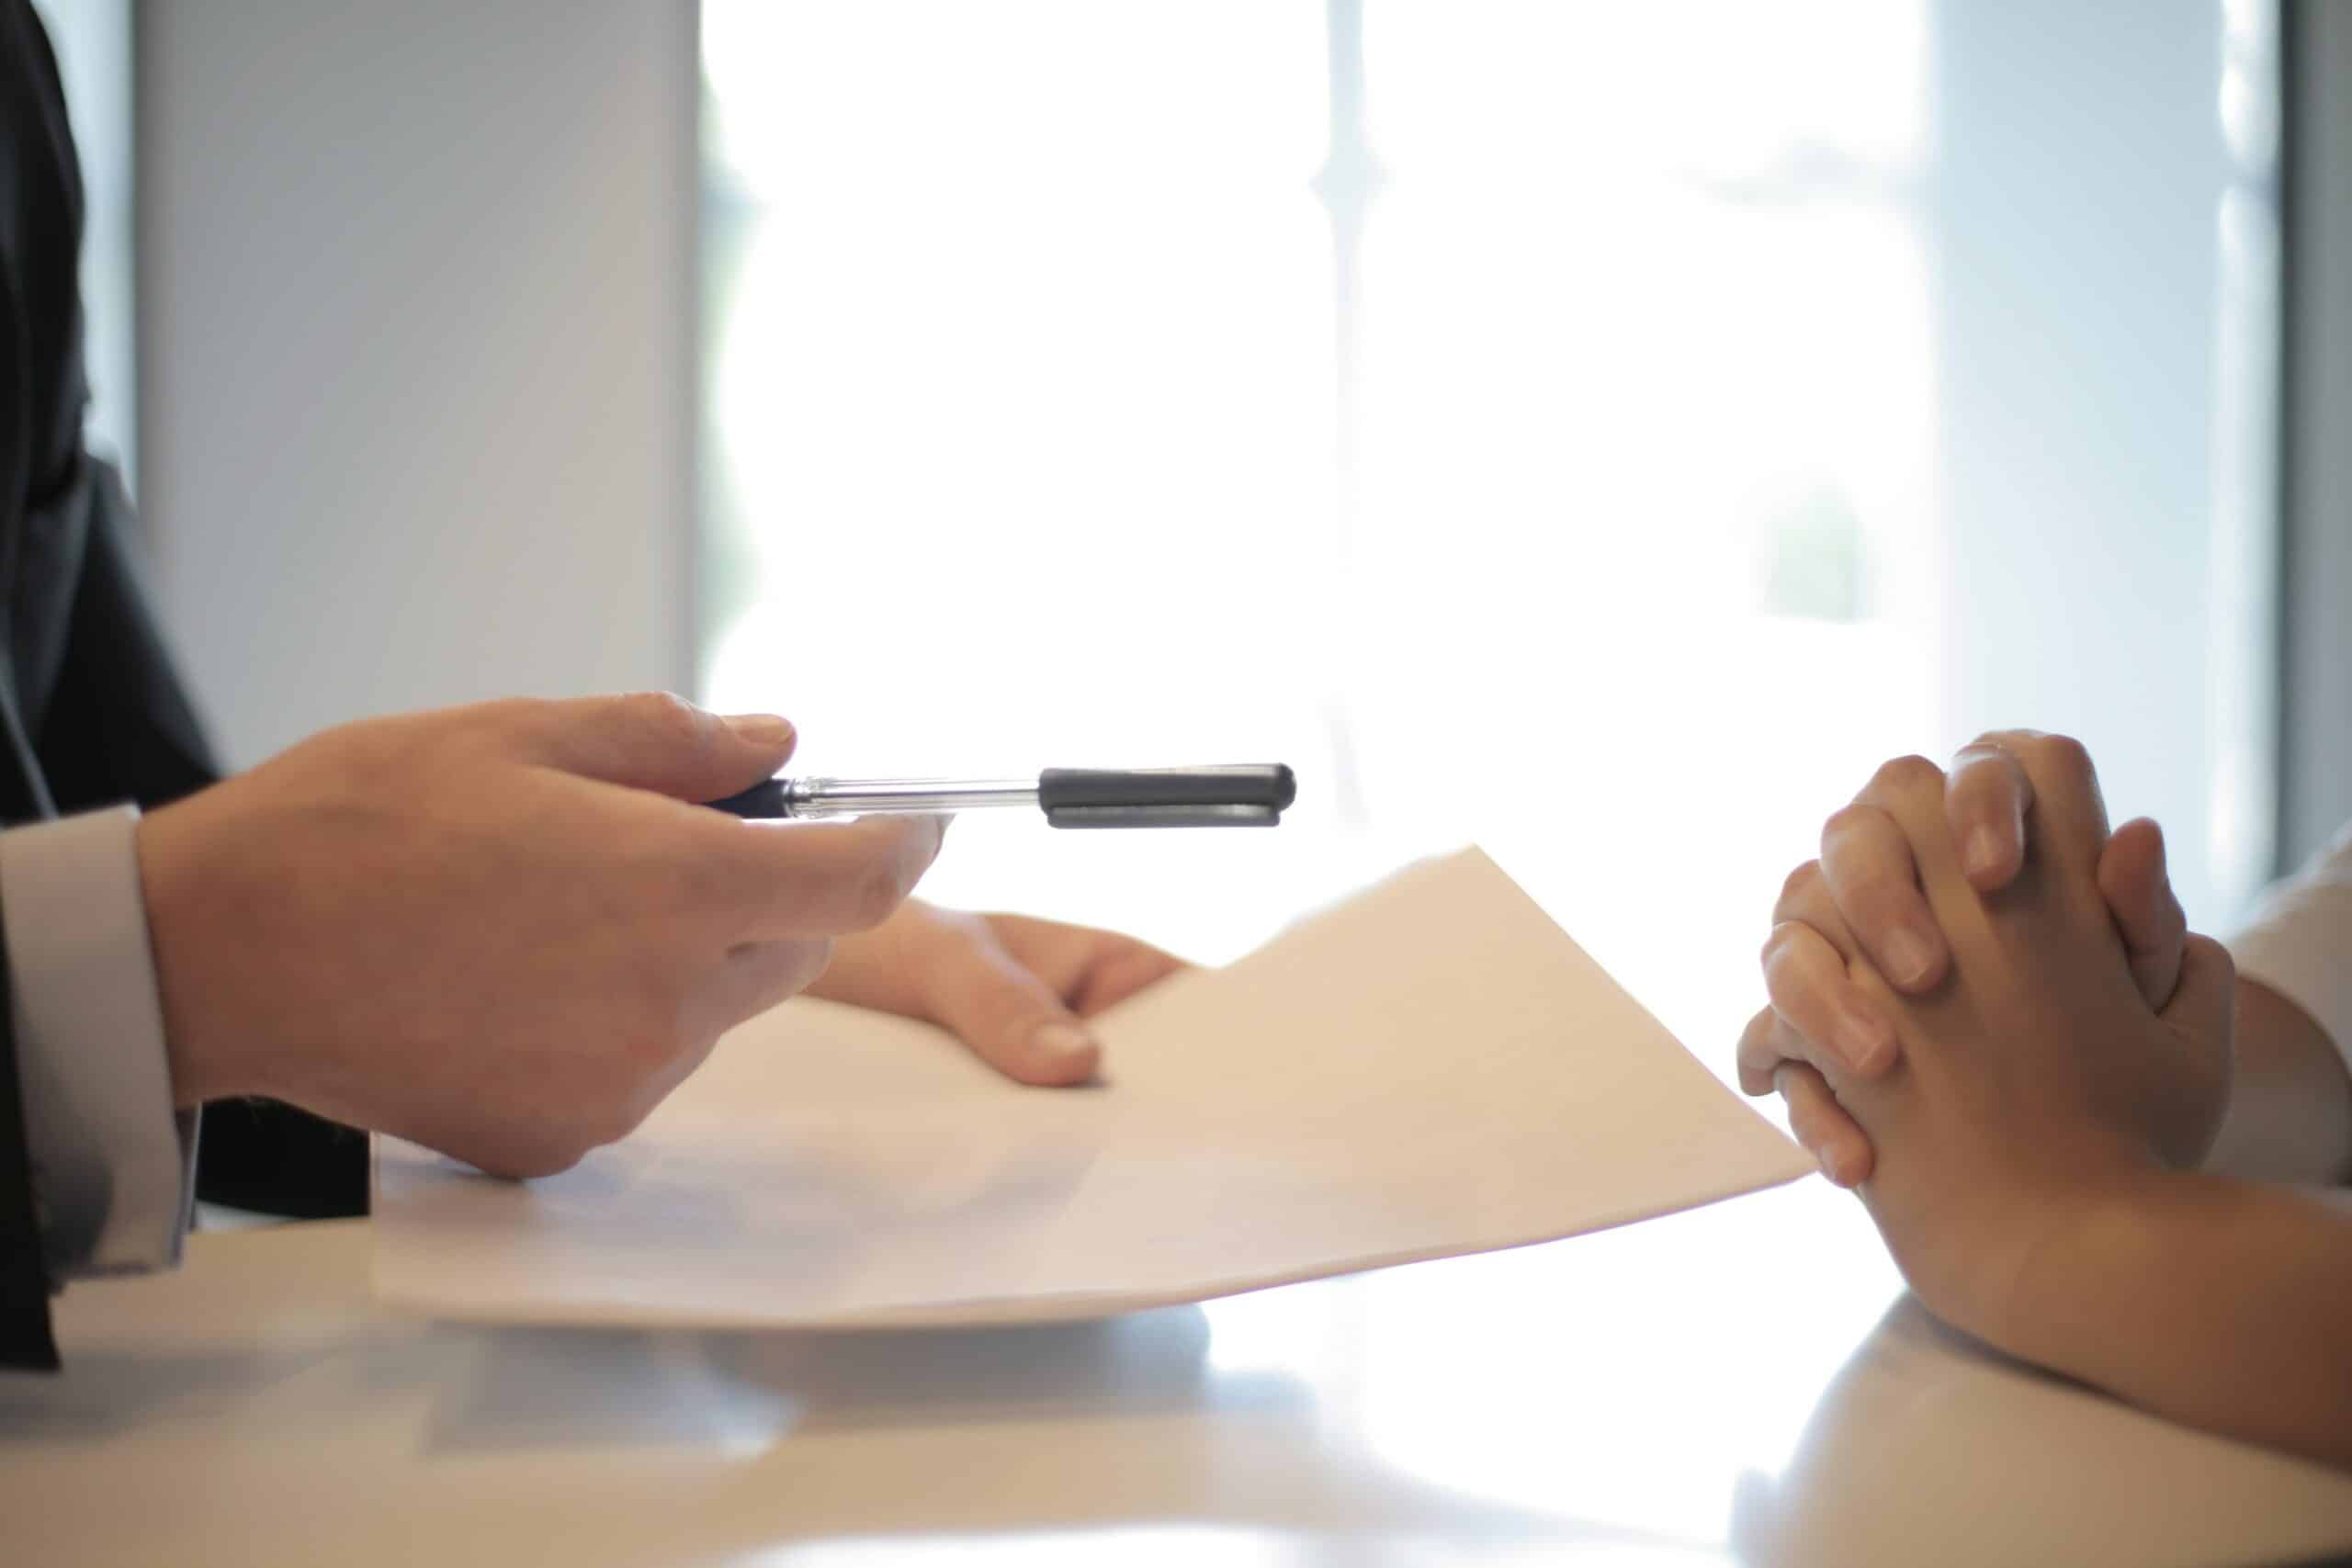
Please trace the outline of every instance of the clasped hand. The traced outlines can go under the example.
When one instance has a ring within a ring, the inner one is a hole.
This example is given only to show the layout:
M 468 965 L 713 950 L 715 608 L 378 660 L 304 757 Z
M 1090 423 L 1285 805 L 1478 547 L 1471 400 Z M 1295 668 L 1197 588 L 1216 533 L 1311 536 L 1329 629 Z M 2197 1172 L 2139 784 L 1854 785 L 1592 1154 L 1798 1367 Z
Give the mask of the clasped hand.
M 1762 955 L 1770 1004 L 1751 1021 L 1739 1048 L 1741 1083 L 1749 1093 L 1781 1092 L 1796 1133 L 1833 1180 L 1858 1189 L 1906 1277 L 1934 1311 L 1997 1343 L 2039 1249 L 2057 1244 L 2085 1206 L 2107 1201 L 2155 1169 L 2195 1164 L 2211 1144 L 2230 1096 L 2232 967 L 2219 944 L 2188 932 L 2165 874 L 2162 836 L 2153 822 L 2134 821 L 2110 835 L 2094 769 L 2079 743 L 2016 730 L 1987 735 L 1959 754 L 1950 773 L 1916 756 L 1887 763 L 1824 830 L 1821 855 L 1787 879 Z

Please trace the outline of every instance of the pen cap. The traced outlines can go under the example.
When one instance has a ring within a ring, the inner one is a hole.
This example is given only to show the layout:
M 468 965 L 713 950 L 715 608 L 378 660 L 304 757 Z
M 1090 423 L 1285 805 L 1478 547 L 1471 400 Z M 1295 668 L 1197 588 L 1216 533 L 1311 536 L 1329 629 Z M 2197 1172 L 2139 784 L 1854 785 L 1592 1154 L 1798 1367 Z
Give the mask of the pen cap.
M 1285 764 L 1119 771 L 1057 768 L 1046 770 L 1039 777 L 1038 798 L 1050 825 L 1058 828 L 1273 826 L 1295 798 L 1295 777 Z

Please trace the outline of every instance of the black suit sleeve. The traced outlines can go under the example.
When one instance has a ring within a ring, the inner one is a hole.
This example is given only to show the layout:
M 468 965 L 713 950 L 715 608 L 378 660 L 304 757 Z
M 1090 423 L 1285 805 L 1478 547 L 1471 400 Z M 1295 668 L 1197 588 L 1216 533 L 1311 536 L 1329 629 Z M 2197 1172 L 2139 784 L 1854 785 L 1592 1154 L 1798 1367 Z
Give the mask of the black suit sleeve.
M 40 760 L 62 814 L 129 799 L 153 809 L 217 780 L 218 769 L 159 630 L 129 538 L 130 506 L 110 467 L 93 462 L 86 543 L 53 694 L 39 740 Z M 209 1201 L 299 1217 L 331 1217 L 367 1212 L 367 1144 L 356 1131 L 270 1100 L 239 1100 L 207 1106 L 198 1147 L 198 1195 Z
M 82 434 L 87 399 L 76 265 L 84 198 L 56 63 L 38 17 L 25 0 L 0 0 L 0 824 L 13 826 L 128 800 L 153 809 L 213 782 L 217 771 L 135 570 L 131 508 L 117 474 L 86 452 Z M 243 1101 L 209 1113 L 199 1157 L 199 1192 L 231 1202 L 298 1213 L 357 1213 L 365 1206 L 365 1142 L 356 1134 L 279 1106 Z M 46 1311 L 51 1278 L 40 1244 L 37 1174 L 31 1168 L 3 953 L 0 956 L 0 1365 L 54 1366 L 57 1358 Z
M 164 645 L 128 538 L 130 508 L 112 465 L 85 457 L 80 489 L 79 569 L 72 580 L 70 615 L 62 616 L 55 668 L 35 740 L 38 760 L 60 815 L 131 800 L 153 810 L 217 781 L 219 773 L 202 729 Z M 19 649 L 20 665 L 50 650 Z
M 12 998 L 6 970 L 4 942 L 0 942 L 0 1367 L 53 1371 L 60 1363 L 49 1314 L 49 1287 L 32 1190 L 12 1021 Z

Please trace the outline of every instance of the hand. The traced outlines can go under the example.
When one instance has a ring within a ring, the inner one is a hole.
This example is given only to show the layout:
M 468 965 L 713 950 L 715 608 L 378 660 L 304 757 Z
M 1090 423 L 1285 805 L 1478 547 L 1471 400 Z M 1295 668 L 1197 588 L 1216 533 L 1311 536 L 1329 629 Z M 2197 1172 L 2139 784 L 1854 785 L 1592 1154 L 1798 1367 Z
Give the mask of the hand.
M 1792 1130 L 1832 1181 L 1850 1187 L 1869 1178 L 1874 1158 L 1869 1141 L 1831 1095 L 1819 1070 L 1827 1062 L 1867 1078 L 1891 1070 L 1898 1058 L 1891 1026 L 1849 985 L 1825 933 L 1842 926 L 1899 991 L 1924 995 L 1944 980 L 1950 952 L 1922 895 L 1912 849 L 1885 810 L 1871 799 L 1876 781 L 1855 803 L 1828 819 L 1819 859 L 1798 868 L 1784 886 L 1763 955 L 1770 1003 L 1751 1021 L 1738 1046 L 1740 1082 L 1751 1095 L 1779 1089 L 1789 1108 Z M 2075 743 L 2027 730 L 1986 733 L 1956 755 L 1945 789 L 1943 817 L 1972 887 L 1986 895 L 2007 886 L 2026 864 L 2033 790 L 2024 758 Z M 2179 972 L 2187 923 L 2166 876 L 2162 829 L 2141 818 L 2118 829 L 2100 852 L 2097 874 L 2142 996 L 2154 1008 L 2169 1001 Z
M 183 1105 L 226 1095 L 264 1094 L 425 1144 L 499 1175 L 544 1175 L 628 1133 L 698 1064 L 723 1031 L 807 986 L 826 965 L 833 937 L 880 924 L 897 908 L 940 848 L 941 818 L 872 818 L 846 823 L 749 823 L 694 803 L 737 792 L 775 771 L 793 748 L 791 727 L 767 715 L 724 720 L 662 694 L 561 702 L 508 701 L 355 724 L 316 737 L 257 768 L 141 819 L 137 841 L 176 1100 Z
M 1044 1087 L 1088 1082 L 1100 1066 L 1101 1046 L 1081 1021 L 1187 966 L 1182 961 L 1128 936 L 1018 916 L 964 914 L 911 901 L 880 927 L 841 942 L 830 969 L 810 990 L 816 995 L 933 1022 L 958 1035 L 982 1060 L 1015 1081 Z
M 2227 1104 L 2233 968 L 2218 943 L 2186 937 L 2174 996 L 2163 1017 L 2150 1010 L 2098 880 L 2108 829 L 2093 769 L 2079 745 L 2052 738 L 2015 752 L 2035 804 L 2032 852 L 1990 898 L 1971 884 L 1948 826 L 1945 775 L 1922 759 L 1888 764 L 1863 796 L 1906 840 L 1928 909 L 1950 946 L 1946 978 L 1926 996 L 1903 997 L 1843 924 L 1823 933 L 1858 993 L 1894 1027 L 1903 1069 L 1865 1076 L 1828 1063 L 1826 1082 L 1877 1148 L 1876 1169 L 1860 1190 L 1900 1267 L 1929 1308 L 1962 1328 L 2005 1345 L 2018 1283 L 2089 1206 L 2137 1190 L 2155 1173 L 2201 1156 Z

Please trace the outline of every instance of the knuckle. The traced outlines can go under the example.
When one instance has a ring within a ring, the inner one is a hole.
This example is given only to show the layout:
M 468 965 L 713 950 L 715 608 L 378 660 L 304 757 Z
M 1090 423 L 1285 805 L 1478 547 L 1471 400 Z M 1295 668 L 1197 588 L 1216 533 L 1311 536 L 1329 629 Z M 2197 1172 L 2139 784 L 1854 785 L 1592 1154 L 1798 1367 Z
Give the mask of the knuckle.
M 1948 795 L 1953 809 L 1984 816 L 1996 810 L 2002 798 L 2015 793 L 2019 775 L 2019 766 L 2014 755 L 2005 750 L 1973 749 L 1955 753 L 1947 782 Z
M 2198 933 L 2188 933 L 2184 940 L 2184 952 L 2191 958 L 2211 966 L 2222 989 L 2226 992 L 2233 986 L 2236 976 L 2233 958 L 2225 945 L 2211 937 Z
M 1946 778 L 1941 768 L 1926 757 L 1914 753 L 1892 759 L 1881 765 L 1873 774 L 1867 793 L 1873 795 L 1904 795 L 1931 789 L 1940 795 Z
M 1795 974 L 1801 946 L 1807 937 L 1818 935 L 1802 920 L 1783 919 L 1775 925 L 1761 947 L 1759 959 L 1775 1010 L 1780 1011 L 1781 1002 L 1789 995 L 1804 991 L 1801 974 Z
M 2094 768 L 2088 750 L 2083 742 L 2071 736 L 2052 734 L 2039 738 L 2032 745 L 2047 765 L 2076 779 L 2092 775 Z
M 623 699 L 624 710 L 631 722 L 651 735 L 680 744 L 690 744 L 705 738 L 707 715 L 679 694 L 662 690 L 631 694 Z
M 1777 907 L 1784 908 L 1792 906 L 1804 898 L 1819 885 L 1823 874 L 1819 860 L 1806 861 L 1795 868 L 1785 877 L 1781 889 Z
M 816 938 L 786 943 L 788 951 L 781 964 L 777 985 L 789 995 L 797 995 L 817 981 L 830 965 L 834 953 L 834 943 L 831 938 Z
M 2020 768 L 2019 749 L 2033 738 L 2014 732 L 1991 731 L 1981 735 L 1955 751 L 1950 761 L 1950 775 L 1954 787 L 1973 780 L 1996 781 L 2013 777 Z
M 1769 1005 L 1753 1018 L 1740 1038 L 1736 1055 L 1742 1087 L 1749 1095 L 1770 1092 L 1773 1072 L 1787 1056 L 1777 1038 L 1779 1017 Z
M 1857 801 L 1841 807 L 1825 821 L 1821 838 L 1823 859 L 1829 859 L 1835 846 L 1851 840 L 1857 836 L 1875 836 L 1891 825 L 1891 821 L 1880 807 Z
M 762 944 L 747 957 L 752 968 L 744 975 L 745 987 L 730 1004 L 724 1027 L 730 1027 L 806 990 L 829 966 L 834 947 L 831 938 L 797 938 Z
M 885 922 L 904 900 L 910 890 L 910 880 L 901 866 L 893 860 L 865 869 L 857 874 L 849 900 L 850 930 L 858 931 L 869 930 Z
M 1860 803 L 1851 803 L 1838 808 L 1824 821 L 1823 835 L 1825 840 L 1843 835 L 1864 824 L 1878 809 Z

